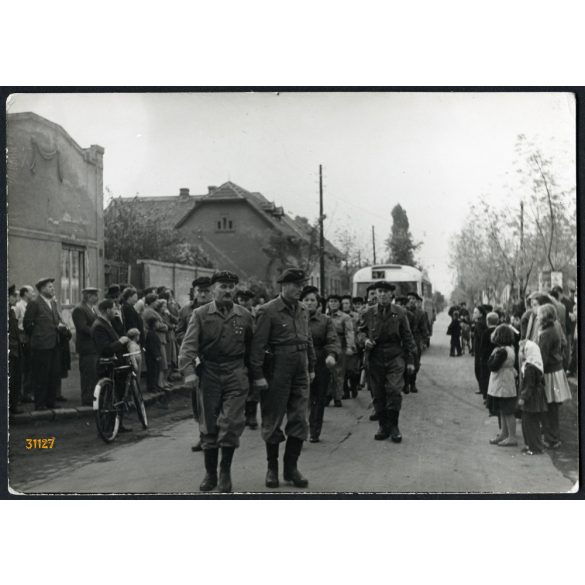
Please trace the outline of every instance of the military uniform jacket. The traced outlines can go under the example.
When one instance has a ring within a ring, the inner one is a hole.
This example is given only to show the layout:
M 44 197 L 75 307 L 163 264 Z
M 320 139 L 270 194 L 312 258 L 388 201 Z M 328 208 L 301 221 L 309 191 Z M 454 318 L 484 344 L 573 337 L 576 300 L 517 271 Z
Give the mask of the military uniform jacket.
M 253 377 L 257 380 L 264 377 L 263 366 L 266 351 L 281 346 L 305 346 L 308 358 L 309 371 L 313 373 L 316 359 L 309 323 L 309 312 L 303 304 L 297 301 L 296 306 L 291 309 L 284 301 L 280 294 L 278 297 L 259 307 L 257 312 L 255 333 L 253 339 L 250 360 Z
M 241 359 L 248 361 L 253 332 L 253 318 L 249 311 L 235 303 L 226 315 L 219 309 L 215 300 L 194 310 L 181 346 L 179 356 L 179 367 L 187 375 L 192 372 L 197 357 L 203 362 L 207 361 L 219 363 Z
M 313 341 L 313 344 L 317 360 L 324 360 L 329 354 L 337 359 L 341 351 L 341 347 L 338 336 L 331 318 L 319 312 L 316 312 L 309 317 L 309 324 Z
M 194 310 L 199 306 L 196 301 L 195 301 L 181 308 L 178 317 L 178 321 L 175 332 L 177 341 L 181 343 L 185 335 Z
M 86 355 L 97 354 L 97 350 L 92 339 L 91 332 L 91 327 L 97 316 L 88 304 L 82 302 L 72 311 L 72 317 L 76 331 L 76 350 L 79 355 Z
M 390 359 L 404 355 L 408 364 L 414 364 L 414 357 L 417 350 L 408 320 L 406 310 L 391 303 L 384 312 L 380 303 L 370 307 L 363 313 L 358 326 L 358 337 L 360 344 L 364 344 L 366 339 L 374 340 L 376 347 L 371 351 L 376 352 L 383 349 L 385 358 Z
M 58 345 L 59 341 L 58 324 L 62 321 L 58 312 L 57 305 L 54 300 L 50 300 L 51 308 L 47 304 L 40 296 L 28 303 L 23 320 L 24 331 L 29 335 L 31 349 L 36 349 L 43 350 L 52 349 Z

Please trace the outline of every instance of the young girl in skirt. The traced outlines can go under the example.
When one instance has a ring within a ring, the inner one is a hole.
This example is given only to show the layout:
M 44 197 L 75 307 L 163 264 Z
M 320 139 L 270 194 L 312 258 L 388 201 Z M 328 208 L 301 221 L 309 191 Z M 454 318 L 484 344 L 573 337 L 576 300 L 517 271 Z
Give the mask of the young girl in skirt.
M 550 303 L 538 307 L 538 319 L 540 323 L 538 343 L 542 356 L 544 372 L 545 391 L 547 403 L 544 432 L 545 440 L 545 446 L 554 449 L 560 447 L 561 443 L 559 429 L 559 407 L 563 402 L 571 400 L 572 397 L 566 374 L 563 368 L 563 335 L 560 326 L 555 322 L 557 317 L 555 308 Z
M 547 402 L 545 392 L 542 356 L 538 345 L 530 340 L 521 341 L 520 350 L 520 358 L 522 377 L 522 382 L 518 404 L 522 411 L 522 429 L 525 446 L 523 452 L 528 455 L 543 454 L 542 428 L 547 407 Z
M 494 410 L 498 413 L 501 428 L 499 434 L 489 442 L 502 447 L 517 446 L 515 413 L 517 402 L 516 377 L 517 373 L 514 366 L 516 358 L 516 353 L 514 347 L 514 332 L 507 324 L 501 324 L 495 330 L 492 336 L 492 341 L 496 347 L 493 351 L 488 361 L 490 372 L 488 395 L 493 401 Z

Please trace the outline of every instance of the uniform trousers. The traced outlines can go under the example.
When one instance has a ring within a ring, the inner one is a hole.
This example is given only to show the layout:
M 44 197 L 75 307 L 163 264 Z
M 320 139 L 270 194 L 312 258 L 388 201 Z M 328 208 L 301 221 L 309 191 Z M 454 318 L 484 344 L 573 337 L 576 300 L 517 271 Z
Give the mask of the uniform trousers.
M 416 351 L 414 355 L 414 363 L 415 369 L 412 374 L 408 374 L 405 369 L 404 379 L 406 383 L 411 384 L 416 384 L 417 375 L 420 369 L 421 362 L 422 346 L 422 340 L 418 339 L 415 339 Z
M 276 353 L 273 357 L 268 389 L 261 391 L 262 438 L 265 442 L 275 444 L 285 441 L 285 436 L 306 440 L 308 435 L 308 427 L 307 414 L 309 398 L 309 387 L 308 358 L 305 350 L 288 353 Z M 285 414 L 287 421 L 284 433 L 281 429 Z
M 196 393 L 197 397 L 197 408 L 199 419 L 201 445 L 203 449 L 214 449 L 220 447 L 239 447 L 239 439 L 245 428 L 245 404 L 249 389 L 248 372 L 242 358 L 218 363 L 204 360 L 202 364 L 199 385 Z
M 97 373 L 97 366 L 98 354 L 81 354 L 79 357 L 79 365 L 81 388 L 81 401 L 82 405 L 87 405 L 91 406 L 93 402 L 93 394 L 98 380 Z
M 36 409 L 47 407 L 53 409 L 58 389 L 60 385 L 61 361 L 60 349 L 57 344 L 53 349 L 32 349 L 31 354 L 31 363 L 35 404 Z
M 525 445 L 532 451 L 538 452 L 542 452 L 544 448 L 542 437 L 542 427 L 545 420 L 546 413 L 536 412 L 530 412 L 522 411 L 522 432 Z
M 372 386 L 373 400 L 374 407 L 376 414 L 384 413 L 388 411 L 400 411 L 402 402 L 402 391 L 405 367 L 405 362 L 402 356 L 389 357 L 387 353 L 382 349 L 371 351 L 369 359 L 369 382 Z
M 310 387 L 310 403 L 309 424 L 311 436 L 319 437 L 322 429 L 325 407 L 327 402 L 328 390 L 331 374 L 324 362 L 318 359 L 315 368 L 315 377 Z

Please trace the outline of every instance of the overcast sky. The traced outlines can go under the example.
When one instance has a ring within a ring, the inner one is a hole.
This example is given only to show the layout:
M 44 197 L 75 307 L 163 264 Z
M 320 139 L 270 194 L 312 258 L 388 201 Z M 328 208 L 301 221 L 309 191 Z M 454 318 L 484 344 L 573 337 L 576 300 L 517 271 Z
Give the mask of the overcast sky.
M 401 93 L 161 94 L 18 94 L 8 102 L 8 112 L 33 111 L 63 126 L 83 148 L 95 143 L 105 147 L 104 184 L 116 195 L 177 195 L 180 187 L 189 187 L 192 194 L 205 194 L 209 185 L 219 185 L 228 179 L 251 191 L 259 191 L 289 212 L 315 219 L 318 214 L 318 165 L 323 163 L 326 224 L 326 236 L 335 241 L 336 231 L 346 228 L 354 231 L 365 253 L 371 260 L 371 226 L 375 225 L 377 261 L 385 260 L 384 241 L 391 229 L 390 209 L 398 202 L 406 209 L 414 238 L 424 243 L 419 255 L 436 288 L 448 295 L 452 287 L 452 275 L 448 267 L 449 237 L 462 227 L 469 204 L 483 194 L 512 206 L 521 195 L 516 185 L 514 148 L 518 133 L 534 139 L 555 157 L 555 172 L 568 187 L 575 184 L 575 108 L 572 94 L 507 93 Z

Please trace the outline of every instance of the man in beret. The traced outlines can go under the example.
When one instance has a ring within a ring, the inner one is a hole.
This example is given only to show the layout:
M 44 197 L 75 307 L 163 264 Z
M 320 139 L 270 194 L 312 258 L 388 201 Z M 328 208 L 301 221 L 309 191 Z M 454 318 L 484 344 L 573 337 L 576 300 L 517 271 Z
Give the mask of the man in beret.
M 91 327 L 93 323 L 97 318 L 96 307 L 98 299 L 98 289 L 94 287 L 88 287 L 82 290 L 82 300 L 74 309 L 72 313 L 72 318 L 76 331 L 76 339 L 75 343 L 77 352 L 79 357 L 79 365 L 81 389 L 81 403 L 85 406 L 91 406 L 93 402 L 93 395 L 95 387 L 97 383 L 97 350 L 91 336 Z
M 352 318 L 341 310 L 341 297 L 336 294 L 331 294 L 327 300 L 327 314 L 331 319 L 336 330 L 341 348 L 335 368 L 332 372 L 330 380 L 330 394 L 334 400 L 334 404 L 337 408 L 342 406 L 342 398 L 346 399 L 350 397 L 344 390 L 347 358 L 353 355 L 355 351 L 355 343 L 353 323 Z
M 392 441 L 397 443 L 403 440 L 398 425 L 402 399 L 402 391 L 405 366 L 409 374 L 414 373 L 414 358 L 416 351 L 416 346 L 411 332 L 406 313 L 402 308 L 392 303 L 392 293 L 395 287 L 386 281 L 376 282 L 377 305 L 368 308 L 362 315 L 358 328 L 358 338 L 368 352 L 369 360 L 369 382 L 372 386 L 374 408 L 379 420 L 379 429 L 375 436 L 375 440 L 383 440 L 391 437 Z
M 181 346 L 194 310 L 209 303 L 212 299 L 211 286 L 211 278 L 207 276 L 198 276 L 192 283 L 192 302 L 181 309 L 179 313 L 179 320 L 175 332 L 178 345 Z M 195 389 L 192 387 L 192 409 L 195 421 L 198 423 L 199 419 L 197 408 L 197 401 Z M 201 443 L 198 439 L 190 449 L 194 452 L 201 452 Z
M 304 271 L 296 268 L 287 268 L 277 281 L 281 284 L 281 292 L 279 296 L 258 308 L 250 361 L 255 383 L 261 394 L 262 436 L 266 444 L 268 467 L 265 486 L 272 488 L 279 487 L 278 466 L 279 444 L 286 440 L 284 456 L 284 479 L 297 487 L 307 487 L 308 481 L 298 470 L 297 463 L 304 442 L 308 436 L 308 423 L 307 418 L 310 382 L 314 379 L 315 356 L 309 324 L 309 312 L 299 299 L 306 277 Z M 281 428 L 285 414 L 288 420 L 283 434 Z M 271 357 L 270 363 L 265 366 L 265 358 L 267 351 Z
M 417 375 L 420 369 L 420 363 L 423 345 L 429 336 L 426 313 L 421 309 L 422 298 L 415 292 L 410 291 L 407 295 L 408 299 L 407 309 L 413 314 L 413 321 L 411 324 L 411 329 L 417 350 L 414 357 L 414 364 L 415 368 L 413 373 L 407 376 L 406 380 L 410 391 L 414 393 L 419 392 L 416 383 Z
M 235 450 L 239 445 L 239 440 L 245 426 L 244 408 L 249 389 L 248 371 L 246 367 L 248 360 L 253 332 L 253 318 L 249 312 L 233 302 L 238 276 L 228 271 L 215 272 L 211 279 L 213 300 L 209 303 L 195 309 L 190 320 L 179 354 L 179 368 L 185 371 L 185 383 L 195 390 L 199 417 L 201 445 L 204 453 L 206 474 L 199 490 L 206 492 L 218 487 L 221 492 L 228 493 L 232 491 L 231 466 Z M 218 482 L 218 460 L 221 447 L 221 457 Z
M 30 340 L 32 381 L 36 410 L 43 410 L 54 408 L 58 389 L 60 385 L 61 365 L 60 336 L 68 330 L 59 313 L 55 299 L 54 278 L 47 278 L 39 279 L 36 285 L 39 294 L 36 299 L 30 301 L 27 306 L 23 321 L 24 330 Z

